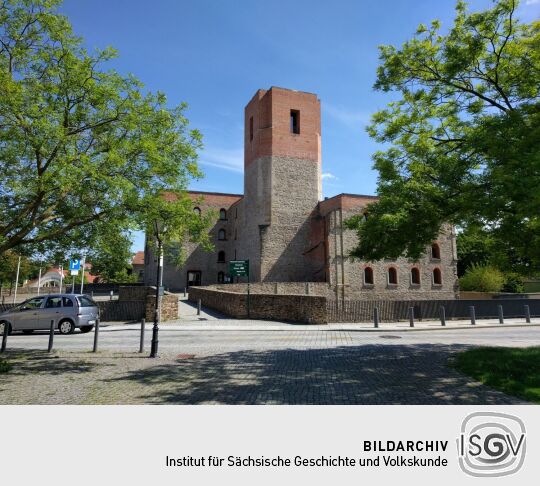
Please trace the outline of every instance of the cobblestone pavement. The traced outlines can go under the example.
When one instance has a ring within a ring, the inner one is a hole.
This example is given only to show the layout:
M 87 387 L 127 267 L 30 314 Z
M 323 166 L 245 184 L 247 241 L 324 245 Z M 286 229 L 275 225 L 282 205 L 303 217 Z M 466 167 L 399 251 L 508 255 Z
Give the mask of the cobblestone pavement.
M 153 360 L 133 352 L 116 352 L 103 347 L 104 351 L 94 354 L 88 351 L 92 335 L 74 335 L 55 341 L 58 350 L 49 356 L 42 350 L 14 349 L 14 345 L 28 342 L 29 336 L 10 336 L 11 347 L 6 356 L 14 367 L 8 374 L 0 374 L 0 404 L 135 404 L 142 403 L 165 404 L 502 404 L 521 403 L 515 399 L 481 385 L 449 368 L 447 363 L 455 353 L 474 345 L 532 346 L 540 344 L 540 328 L 480 329 L 470 332 L 454 331 L 382 334 L 340 331 L 247 331 L 200 332 L 163 331 L 160 335 L 160 358 Z M 135 344 L 137 337 L 136 331 L 104 332 L 101 338 L 104 344 L 109 338 Z M 68 348 L 70 337 L 74 346 L 78 339 L 85 343 L 86 349 Z M 37 342 L 46 336 L 32 336 Z

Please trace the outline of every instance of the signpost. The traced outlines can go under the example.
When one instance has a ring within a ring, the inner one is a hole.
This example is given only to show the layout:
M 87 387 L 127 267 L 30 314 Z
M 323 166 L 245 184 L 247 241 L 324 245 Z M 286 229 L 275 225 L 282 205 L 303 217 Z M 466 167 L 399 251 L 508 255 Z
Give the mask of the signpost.
M 229 262 L 229 272 L 230 276 L 247 276 L 248 283 L 247 290 L 247 313 L 248 319 L 250 316 L 250 278 L 249 263 L 249 259 L 247 260 L 234 260 Z
M 81 262 L 80 259 L 71 259 L 69 263 L 69 267 L 70 273 L 73 277 L 72 288 L 72 292 L 74 295 L 75 285 L 75 276 L 77 276 L 79 272 L 81 266 Z
M 86 255 L 83 255 L 82 264 L 81 263 L 82 273 L 81 284 L 80 293 L 83 294 L 84 279 L 85 271 L 85 259 Z

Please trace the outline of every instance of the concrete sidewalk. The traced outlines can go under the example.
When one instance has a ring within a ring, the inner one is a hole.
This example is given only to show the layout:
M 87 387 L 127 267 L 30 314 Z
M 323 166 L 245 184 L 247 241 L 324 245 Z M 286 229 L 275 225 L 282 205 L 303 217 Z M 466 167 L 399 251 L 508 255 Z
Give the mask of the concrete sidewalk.
M 364 332 L 398 332 L 443 331 L 472 331 L 476 329 L 526 327 L 540 327 L 540 319 L 536 318 L 529 324 L 525 323 L 523 319 L 507 319 L 504 324 L 500 324 L 497 319 L 477 320 L 476 325 L 471 325 L 469 321 L 447 321 L 446 326 L 442 327 L 439 321 L 421 321 L 415 322 L 415 326 L 411 328 L 407 322 L 380 323 L 378 328 L 374 327 L 372 323 L 334 323 L 323 325 L 314 325 L 282 322 L 274 321 L 230 319 L 205 319 L 201 312 L 201 320 L 189 319 L 182 319 L 160 323 L 160 328 L 168 330 L 197 331 L 337 331 Z M 102 330 L 135 330 L 140 329 L 140 323 L 129 323 L 105 322 Z M 147 322 L 145 327 L 148 331 L 152 326 L 153 322 Z

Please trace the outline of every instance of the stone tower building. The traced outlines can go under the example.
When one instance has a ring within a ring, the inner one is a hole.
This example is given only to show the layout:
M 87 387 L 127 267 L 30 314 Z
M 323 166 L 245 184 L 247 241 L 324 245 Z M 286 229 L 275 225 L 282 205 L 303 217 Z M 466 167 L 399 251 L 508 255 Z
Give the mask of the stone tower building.
M 410 261 L 404 258 L 393 261 L 363 262 L 352 259 L 347 255 L 356 244 L 356 234 L 343 226 L 344 219 L 364 211 L 376 196 L 342 194 L 322 200 L 321 167 L 321 133 L 320 102 L 315 94 L 274 87 L 267 90 L 258 90 L 245 108 L 244 167 L 244 194 L 190 192 L 194 205 L 194 211 L 202 212 L 212 209 L 220 216 L 210 231 L 216 251 L 210 254 L 193 244 L 185 244 L 186 263 L 180 269 L 170 262 L 164 267 L 164 285 L 173 290 L 195 285 L 222 284 L 233 281 L 228 274 L 228 261 L 250 259 L 251 282 L 287 282 L 292 290 L 295 282 L 319 282 L 318 287 L 337 298 L 366 299 L 449 299 L 457 296 L 457 261 L 454 229 L 444 225 L 438 238 L 419 261 Z M 145 259 L 145 282 L 152 285 L 156 273 L 155 260 L 147 248 Z
M 305 257 L 306 245 L 309 239 L 311 215 L 321 197 L 321 145 L 320 102 L 314 94 L 275 88 L 268 90 L 258 90 L 245 109 L 244 170 L 244 209 L 240 249 L 242 255 L 250 259 L 253 279 L 257 281 L 308 281 L 312 279 L 313 269 L 310 261 Z

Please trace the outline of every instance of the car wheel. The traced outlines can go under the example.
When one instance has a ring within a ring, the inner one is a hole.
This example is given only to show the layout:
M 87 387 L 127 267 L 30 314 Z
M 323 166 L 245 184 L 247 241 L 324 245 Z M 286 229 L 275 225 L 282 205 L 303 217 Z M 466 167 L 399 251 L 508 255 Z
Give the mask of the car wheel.
M 68 320 L 64 320 L 59 323 L 58 327 L 60 334 L 64 334 L 64 335 L 73 333 L 75 329 L 75 328 L 74 324 L 70 321 Z
M 86 333 L 90 332 L 93 328 L 95 326 L 91 325 L 86 325 L 88 326 L 81 326 L 80 329 L 81 333 Z
M 10 324 L 5 321 L 0 321 L 0 339 L 4 332 L 4 326 L 7 325 L 8 325 L 8 334 L 10 335 L 12 332 L 12 328 Z
M 31 329 L 26 329 L 28 330 L 23 330 L 22 333 L 28 335 L 33 333 L 35 331 Z

